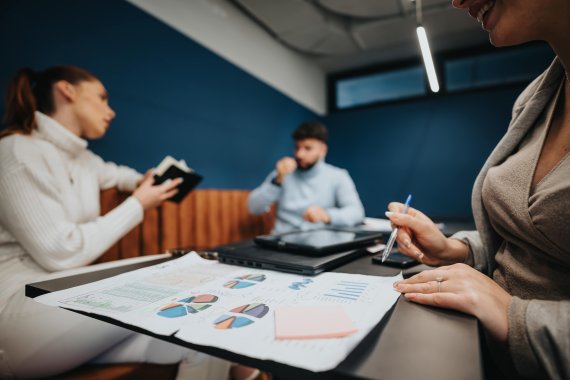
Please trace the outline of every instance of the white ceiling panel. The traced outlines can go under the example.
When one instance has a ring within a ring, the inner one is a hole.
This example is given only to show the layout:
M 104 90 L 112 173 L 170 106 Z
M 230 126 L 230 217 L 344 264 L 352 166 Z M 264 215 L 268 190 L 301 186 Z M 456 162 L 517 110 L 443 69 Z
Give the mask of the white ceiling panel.
M 266 29 L 280 42 L 298 51 L 302 52 L 315 61 L 327 72 L 345 70 L 377 63 L 412 58 L 418 55 L 416 28 L 415 2 L 408 0 L 227 0 L 234 2 L 255 21 Z M 453 9 L 450 0 L 422 0 L 422 23 L 426 28 L 434 52 L 452 49 L 459 49 L 484 43 L 487 39 L 487 33 L 481 30 L 479 25 L 469 17 L 466 12 Z
M 326 15 L 317 7 L 312 3 L 305 0 L 240 0 L 236 2 L 247 10 L 256 19 L 273 32 L 277 34 L 284 33 L 289 33 L 293 31 L 306 29 L 310 30 L 313 25 L 318 25 L 325 22 Z
M 379 48 L 383 46 L 392 45 L 415 39 L 415 19 L 407 18 L 401 18 L 399 19 L 394 19 L 364 23 L 356 26 L 352 26 L 352 35 L 358 40 L 360 45 L 366 50 Z
M 349 0 L 317 0 L 319 4 L 331 11 L 334 12 L 349 16 L 363 18 L 383 18 L 397 15 L 401 13 L 401 8 L 398 0 Z

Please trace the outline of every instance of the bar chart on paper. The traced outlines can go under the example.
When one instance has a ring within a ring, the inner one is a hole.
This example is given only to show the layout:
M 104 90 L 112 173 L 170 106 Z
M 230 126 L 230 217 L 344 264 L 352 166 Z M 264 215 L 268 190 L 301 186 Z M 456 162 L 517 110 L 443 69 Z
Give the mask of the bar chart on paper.
M 325 297 L 330 297 L 342 300 L 358 301 L 362 295 L 366 292 L 369 284 L 367 282 L 347 281 L 343 280 L 336 283 L 334 287 L 325 291 L 323 295 Z

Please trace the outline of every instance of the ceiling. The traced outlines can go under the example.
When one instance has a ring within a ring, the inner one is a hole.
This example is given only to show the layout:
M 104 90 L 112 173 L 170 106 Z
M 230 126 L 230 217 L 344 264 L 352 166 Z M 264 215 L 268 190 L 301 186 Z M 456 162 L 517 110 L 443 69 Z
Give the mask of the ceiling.
M 415 32 L 416 22 L 415 3 L 410 0 L 231 0 L 242 11 L 260 25 L 276 39 L 287 46 L 308 56 L 327 72 L 336 72 L 355 69 L 361 67 L 414 58 L 420 55 Z M 422 24 L 426 29 L 433 52 L 461 49 L 483 44 L 488 40 L 488 34 L 482 30 L 480 25 L 465 12 L 452 9 L 451 0 L 422 0 Z

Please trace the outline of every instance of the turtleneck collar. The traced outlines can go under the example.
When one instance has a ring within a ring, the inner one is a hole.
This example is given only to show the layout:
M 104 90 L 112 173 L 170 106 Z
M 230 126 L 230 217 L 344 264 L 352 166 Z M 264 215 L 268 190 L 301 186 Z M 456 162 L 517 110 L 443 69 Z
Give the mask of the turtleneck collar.
M 48 141 L 67 153 L 72 157 L 76 157 L 87 148 L 88 142 L 74 134 L 54 119 L 46 115 L 39 111 L 35 111 L 35 117 L 38 128 L 37 132 L 44 140 Z
M 296 170 L 295 172 L 299 175 L 305 177 L 311 177 L 318 174 L 318 173 L 324 169 L 325 163 L 324 159 L 319 159 L 315 164 L 313 167 L 308 170 L 305 171 L 301 170 Z

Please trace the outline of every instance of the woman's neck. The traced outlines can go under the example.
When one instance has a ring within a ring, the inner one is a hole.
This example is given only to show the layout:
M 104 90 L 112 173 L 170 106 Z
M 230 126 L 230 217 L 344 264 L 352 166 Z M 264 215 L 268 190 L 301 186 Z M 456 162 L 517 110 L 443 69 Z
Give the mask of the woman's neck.
M 56 111 L 50 115 L 48 115 L 59 123 L 64 127 L 77 136 L 81 138 L 81 129 L 75 115 L 68 111 L 64 109 L 56 110 Z

